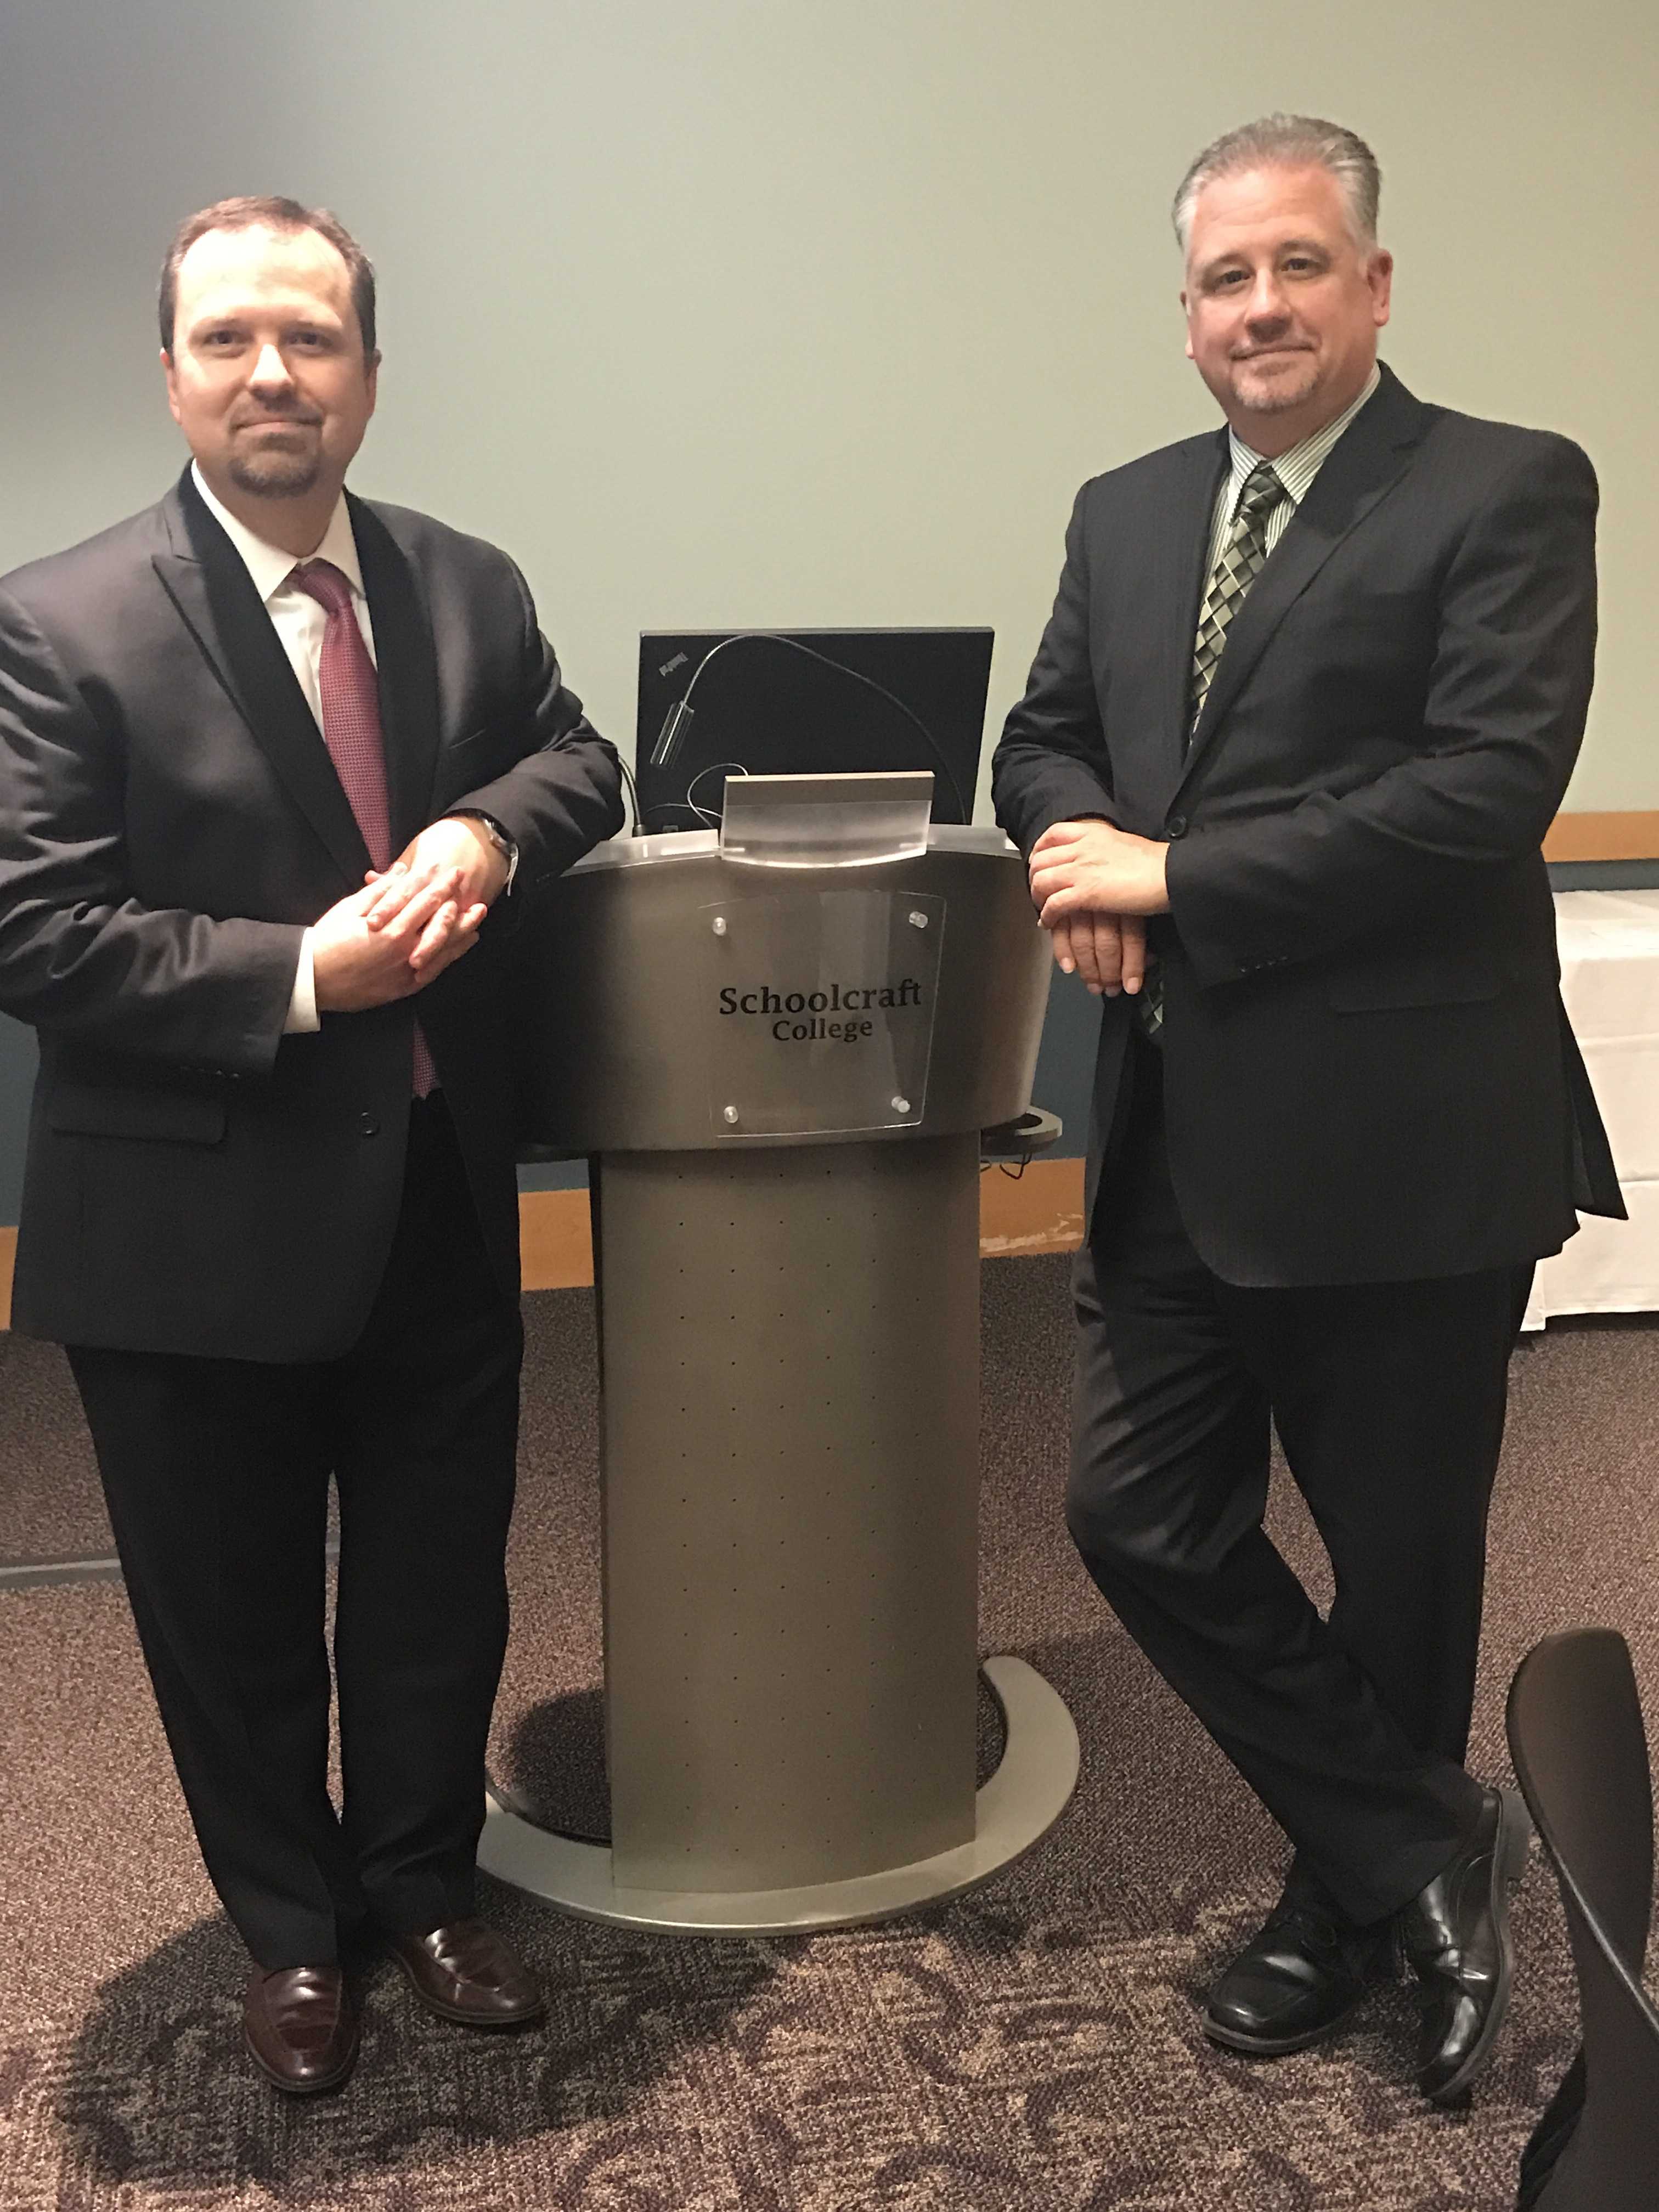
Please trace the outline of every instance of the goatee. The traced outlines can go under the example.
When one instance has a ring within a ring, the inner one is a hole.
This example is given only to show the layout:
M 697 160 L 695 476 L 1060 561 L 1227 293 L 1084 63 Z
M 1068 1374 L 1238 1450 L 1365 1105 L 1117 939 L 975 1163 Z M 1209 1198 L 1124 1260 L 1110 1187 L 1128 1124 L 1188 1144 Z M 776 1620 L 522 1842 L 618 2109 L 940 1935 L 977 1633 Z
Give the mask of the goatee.
M 320 472 L 320 456 L 269 453 L 259 456 L 239 454 L 232 457 L 229 471 L 232 483 L 242 492 L 256 497 L 284 498 L 303 496 L 314 489 Z
M 1269 416 L 1303 405 L 1314 396 L 1320 382 L 1316 371 L 1312 370 L 1279 380 L 1266 378 L 1256 380 L 1236 379 L 1234 388 L 1237 402 L 1249 412 Z

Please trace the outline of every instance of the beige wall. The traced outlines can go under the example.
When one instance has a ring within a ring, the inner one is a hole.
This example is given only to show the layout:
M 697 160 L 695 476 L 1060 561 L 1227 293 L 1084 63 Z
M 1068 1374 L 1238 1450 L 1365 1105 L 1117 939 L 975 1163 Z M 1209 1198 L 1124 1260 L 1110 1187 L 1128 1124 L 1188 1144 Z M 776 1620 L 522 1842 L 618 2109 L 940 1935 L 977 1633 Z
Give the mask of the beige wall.
M 556 0 L 289 2 L 283 9 L 192 0 L 11 0 L 0 38 L 0 567 L 69 541 L 155 495 L 178 460 L 153 362 L 152 270 L 177 216 L 228 191 L 281 190 L 336 204 L 380 264 L 386 370 L 358 488 L 428 507 L 505 544 L 526 567 L 574 681 L 609 734 L 632 733 L 636 632 L 678 624 L 994 623 L 992 727 L 1018 691 L 1052 594 L 1069 498 L 1083 476 L 1213 419 L 1182 350 L 1166 200 L 1189 154 L 1222 127 L 1278 104 L 1331 113 L 1370 136 L 1385 167 L 1384 234 L 1401 263 L 1389 359 L 1426 397 L 1571 432 L 1590 450 L 1604 483 L 1604 653 L 1591 738 L 1569 803 L 1582 808 L 1659 807 L 1648 598 L 1659 577 L 1659 466 L 1650 390 L 1659 338 L 1650 240 L 1659 190 L 1651 0 L 1277 0 L 1152 8 L 1141 0 Z

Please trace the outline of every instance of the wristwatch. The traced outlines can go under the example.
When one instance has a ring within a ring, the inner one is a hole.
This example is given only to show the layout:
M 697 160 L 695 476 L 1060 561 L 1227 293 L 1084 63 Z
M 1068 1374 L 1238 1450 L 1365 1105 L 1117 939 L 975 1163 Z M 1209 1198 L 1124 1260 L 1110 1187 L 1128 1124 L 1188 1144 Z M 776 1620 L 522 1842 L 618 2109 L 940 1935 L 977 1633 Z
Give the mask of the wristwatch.
M 495 848 L 507 862 L 507 873 L 501 895 L 511 894 L 519 861 L 519 847 L 503 825 L 495 818 L 482 810 L 473 809 L 453 810 L 450 818 L 465 819 L 478 823 Z

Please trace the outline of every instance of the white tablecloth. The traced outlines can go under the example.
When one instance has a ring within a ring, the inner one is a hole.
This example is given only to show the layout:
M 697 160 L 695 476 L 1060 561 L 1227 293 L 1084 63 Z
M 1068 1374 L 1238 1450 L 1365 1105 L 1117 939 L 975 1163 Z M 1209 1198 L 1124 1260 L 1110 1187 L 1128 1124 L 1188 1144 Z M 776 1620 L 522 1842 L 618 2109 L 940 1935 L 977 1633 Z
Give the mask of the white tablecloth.
M 1609 1135 L 1630 1218 L 1625 1224 L 1588 1216 L 1560 1255 L 1540 1264 L 1526 1325 L 1540 1328 L 1551 1315 L 1659 1310 L 1659 890 L 1559 892 L 1555 900 L 1563 994 Z

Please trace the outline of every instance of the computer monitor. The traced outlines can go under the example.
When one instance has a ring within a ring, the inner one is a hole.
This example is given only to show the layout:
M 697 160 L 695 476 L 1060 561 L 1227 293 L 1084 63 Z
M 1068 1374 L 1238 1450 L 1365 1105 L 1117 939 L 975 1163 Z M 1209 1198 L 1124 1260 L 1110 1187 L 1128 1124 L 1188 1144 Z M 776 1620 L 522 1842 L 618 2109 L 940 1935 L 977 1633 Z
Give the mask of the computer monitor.
M 976 787 L 993 643 L 991 629 L 955 629 L 649 633 L 641 638 L 636 767 L 641 827 L 649 831 L 712 826 L 718 820 L 726 773 L 795 774 L 928 769 L 935 774 L 933 819 L 968 822 Z

